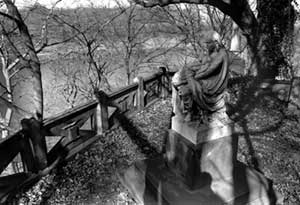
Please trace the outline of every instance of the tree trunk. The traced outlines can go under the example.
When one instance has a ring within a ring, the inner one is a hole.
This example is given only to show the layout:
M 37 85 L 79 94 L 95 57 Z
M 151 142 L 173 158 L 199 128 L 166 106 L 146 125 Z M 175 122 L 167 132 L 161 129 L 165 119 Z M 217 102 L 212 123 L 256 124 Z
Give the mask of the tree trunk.
M 2 63 L 2 70 L 3 76 L 5 79 L 5 83 L 7 94 L 7 101 L 8 103 L 12 103 L 13 99 L 12 98 L 12 92 L 10 80 L 9 75 L 6 69 L 6 64 L 4 63 Z M 9 127 L 10 125 L 11 120 L 12 116 L 12 112 L 13 112 L 11 107 L 6 107 L 5 115 L 4 118 L 5 126 Z M 5 129 L 7 130 L 2 130 L 2 138 L 6 138 L 9 134 L 9 130 Z
M 262 0 L 257 0 L 258 20 L 260 31 L 260 56 L 263 57 L 262 63 L 264 63 L 261 72 L 262 75 L 266 75 L 272 77 L 278 76 L 280 72 L 288 71 L 290 64 L 290 59 L 292 54 L 293 36 L 292 38 L 293 32 L 295 19 L 295 15 L 294 8 L 291 4 L 292 0 L 270 0 L 266 1 Z
M 207 3 L 218 8 L 225 14 L 230 16 L 232 19 L 239 27 L 242 31 L 243 35 L 246 37 L 249 47 L 249 53 L 252 60 L 251 71 L 253 75 L 257 75 L 263 67 L 264 63 L 263 52 L 262 52 L 264 48 L 261 44 L 262 38 L 260 34 L 259 25 L 256 18 L 249 5 L 247 0 L 234 0 L 230 1 L 222 0 L 224 1 L 213 0 L 209 0 Z
M 11 0 L 3 0 L 8 10 L 8 14 L 12 17 L 19 31 L 22 43 L 24 49 L 28 54 L 19 66 L 23 68 L 13 77 L 11 82 L 15 85 L 13 91 L 14 104 L 20 108 L 23 112 L 23 116 L 17 116 L 13 114 L 13 125 L 18 125 L 13 128 L 20 128 L 20 120 L 23 118 L 27 118 L 34 117 L 36 120 L 41 121 L 43 116 L 43 97 L 41 77 L 40 64 L 39 59 L 37 55 L 30 35 L 28 29 L 21 16 L 17 8 Z
M 291 0 L 271 0 L 267 1 L 263 0 L 257 0 L 258 15 L 257 20 L 255 16 L 246 0 L 233 0 L 229 1 L 223 0 L 208 0 L 208 4 L 209 4 L 218 8 L 223 12 L 231 17 L 242 30 L 248 42 L 250 53 L 249 53 L 253 63 L 251 67 L 252 74 L 265 78 L 275 78 L 278 74 L 280 68 L 285 69 L 289 66 L 289 62 L 287 62 L 291 54 L 291 48 L 288 46 L 292 44 L 288 39 L 293 39 L 289 36 L 293 31 L 294 13 L 293 8 L 291 5 Z M 286 51 L 283 51 L 283 47 L 287 47 Z M 288 45 L 284 46 L 286 39 Z
M 254 75 L 258 74 L 263 77 L 275 77 L 277 74 L 276 67 L 277 65 L 270 66 L 270 63 L 278 62 L 271 59 L 267 57 L 269 52 L 274 53 L 274 47 L 267 46 L 266 43 L 272 39 L 269 34 L 273 32 L 274 28 L 274 22 L 279 22 L 283 25 L 285 25 L 287 21 L 286 20 L 283 24 L 281 20 L 286 19 L 290 20 L 290 18 L 280 16 L 280 13 L 290 13 L 288 12 L 284 12 L 285 9 L 290 9 L 291 0 L 284 2 L 286 0 L 274 0 L 268 1 L 262 0 L 258 0 L 258 8 L 260 14 L 264 14 L 264 12 L 272 10 L 275 6 L 279 11 L 279 15 L 275 15 L 275 19 L 270 18 L 274 21 L 264 20 L 265 15 L 261 15 L 262 18 L 258 17 L 259 21 L 258 21 L 253 13 L 247 0 L 178 0 L 135 0 L 135 2 L 142 5 L 146 7 L 163 6 L 171 4 L 182 3 L 207 4 L 218 8 L 225 14 L 231 17 L 235 23 L 239 26 L 247 40 L 249 47 L 249 53 L 252 60 L 252 64 L 251 68 Z M 276 51 L 280 50 L 280 41 L 275 43 L 277 43 Z M 270 29 L 268 30 L 264 29 L 267 25 Z M 281 5 L 285 5 L 284 8 L 280 8 Z M 277 55 L 273 55 L 274 59 Z M 270 14 L 269 17 L 273 17 Z M 280 58 L 279 61 L 283 61 Z
M 130 66 L 129 57 L 126 57 L 125 61 L 125 65 L 127 80 L 127 85 L 129 85 L 130 84 L 131 76 Z

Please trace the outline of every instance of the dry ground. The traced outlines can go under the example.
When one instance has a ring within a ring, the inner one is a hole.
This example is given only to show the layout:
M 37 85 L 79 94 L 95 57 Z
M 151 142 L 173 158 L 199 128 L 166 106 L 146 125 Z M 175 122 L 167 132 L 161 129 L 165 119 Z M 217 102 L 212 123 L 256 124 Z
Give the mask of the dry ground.
M 171 113 L 171 99 L 158 101 L 147 109 L 131 116 L 130 120 L 125 118 L 121 120 L 127 121 L 126 126 L 114 128 L 94 144 L 87 150 L 76 155 L 76 157 L 67 164 L 57 169 L 50 175 L 41 180 L 33 189 L 24 194 L 21 200 L 23 204 L 29 203 L 34 204 L 76 204 L 131 205 L 135 203 L 128 193 L 118 180 L 117 176 L 117 172 L 125 169 L 137 160 L 143 159 L 155 155 L 161 151 L 163 142 L 163 135 L 169 126 Z M 273 180 L 275 189 L 284 196 L 284 204 L 289 205 L 295 204 L 300 204 L 300 135 L 299 116 L 285 110 L 281 102 L 271 97 L 267 97 L 256 100 L 257 104 L 252 107 L 251 111 L 242 118 L 242 120 L 237 120 L 242 130 L 239 136 L 239 142 L 238 159 L 243 162 L 262 171 L 267 177 Z M 233 119 L 236 116 L 232 114 Z

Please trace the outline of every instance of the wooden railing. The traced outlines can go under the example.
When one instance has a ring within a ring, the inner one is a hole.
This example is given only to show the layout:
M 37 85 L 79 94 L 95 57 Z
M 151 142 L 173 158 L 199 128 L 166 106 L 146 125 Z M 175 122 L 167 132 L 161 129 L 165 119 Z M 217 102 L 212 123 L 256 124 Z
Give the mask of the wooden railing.
M 139 77 L 135 83 L 108 95 L 101 91 L 95 93 L 96 99 L 55 116 L 49 118 L 40 123 L 33 119 L 26 119 L 22 120 L 22 130 L 0 143 L 0 174 L 8 166 L 19 153 L 21 158 L 20 172 L 6 176 L 0 177 L 0 203 L 4 202 L 8 199 L 12 197 L 18 192 L 23 191 L 32 186 L 38 179 L 47 174 L 62 161 L 70 159 L 75 154 L 94 142 L 108 130 L 114 123 L 114 116 L 118 113 L 126 113 L 141 109 L 158 99 L 167 97 L 171 93 L 170 78 L 175 73 L 169 73 L 164 69 L 159 73 L 145 79 Z M 257 86 L 265 92 L 284 93 L 283 101 L 289 101 L 293 82 L 267 81 Z M 241 83 L 240 79 L 231 79 L 229 85 Z M 52 146 L 47 145 L 47 142 L 55 140 L 56 138 L 56 143 Z M 300 79 L 296 79 L 299 85 Z
M 75 154 L 94 142 L 110 128 L 114 122 L 114 117 L 116 113 L 126 113 L 142 109 L 157 99 L 166 97 L 170 92 L 170 85 L 169 74 L 163 68 L 160 72 L 146 79 L 139 77 L 136 83 L 135 83 L 108 95 L 102 91 L 95 93 L 96 99 L 87 103 L 46 119 L 41 123 L 32 118 L 22 120 L 22 130 L 4 140 L 0 145 L 0 174 L 13 161 L 16 156 L 20 154 L 19 173 L 16 173 L 0 177 L 0 204 L 14 196 L 18 192 L 23 191 L 29 188 L 39 179 L 48 173 L 61 162 L 67 160 Z M 50 146 L 49 143 L 55 141 L 54 145 Z

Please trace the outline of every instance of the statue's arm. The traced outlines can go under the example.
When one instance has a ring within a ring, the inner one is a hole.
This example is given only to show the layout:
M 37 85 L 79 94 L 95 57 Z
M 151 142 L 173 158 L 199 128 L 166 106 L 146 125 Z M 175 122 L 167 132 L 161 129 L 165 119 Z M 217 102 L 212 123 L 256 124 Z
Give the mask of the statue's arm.
M 217 54 L 217 55 L 212 58 L 211 62 L 208 66 L 203 68 L 204 69 L 200 69 L 196 72 L 195 77 L 197 79 L 202 79 L 208 76 L 214 72 L 222 63 L 224 59 L 225 55 L 224 51 L 222 51 Z

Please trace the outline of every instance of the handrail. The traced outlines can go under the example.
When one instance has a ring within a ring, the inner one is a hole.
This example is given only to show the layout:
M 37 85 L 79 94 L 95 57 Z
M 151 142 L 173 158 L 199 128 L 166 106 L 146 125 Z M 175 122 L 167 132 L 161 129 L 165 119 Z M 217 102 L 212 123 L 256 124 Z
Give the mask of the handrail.
M 109 94 L 96 95 L 99 99 L 92 100 L 45 119 L 40 123 L 34 119 L 28 119 L 22 120 L 22 130 L 9 137 L 0 143 L 0 146 L 6 146 L 5 153 L 0 158 L 0 171 L 4 169 L 17 154 L 21 153 L 23 168 L 23 172 L 27 177 L 25 181 L 21 181 L 12 187 L 11 186 L 4 192 L 0 192 L 0 201 L 6 200 L 9 195 L 15 193 L 16 189 L 24 188 L 22 186 L 30 181 L 40 177 L 45 173 L 49 173 L 49 171 L 61 161 L 69 158 L 93 142 L 107 130 L 111 126 L 109 122 L 112 115 L 110 105 L 113 104 L 118 108 L 126 107 L 126 109 L 141 109 L 144 105 L 144 101 L 148 96 L 144 94 L 144 86 L 151 85 L 150 89 L 154 89 L 163 92 L 162 82 L 167 80 L 166 76 L 166 72 L 161 72 L 141 80 L 137 83 L 132 84 Z M 46 146 L 46 137 L 53 135 L 62 137 L 52 149 L 47 151 Z M 88 128 L 80 129 L 89 121 Z M 152 82 L 156 82 L 154 88 Z M 29 173 L 36 173 L 33 175 L 27 174 Z M 8 156 L 10 157 L 5 160 L 5 157 Z M 18 177 L 22 179 L 25 177 Z M 123 103 L 121 106 L 119 103 Z M 158 96 L 153 96 L 157 98 Z
M 130 85 L 120 89 L 119 90 L 114 92 L 110 94 L 108 94 L 108 98 L 112 101 L 113 101 L 119 98 L 124 96 L 125 95 L 126 95 L 131 92 L 135 91 L 138 87 L 138 83 L 134 83 Z
M 152 99 L 159 97 L 166 97 L 171 91 L 170 78 L 175 72 L 161 72 L 144 79 L 139 78 L 137 83 L 132 84 L 109 94 L 102 92 L 98 95 L 98 99 L 92 100 L 88 102 L 67 110 L 63 112 L 45 119 L 41 125 L 33 119 L 28 120 L 23 124 L 27 126 L 0 143 L 0 147 L 5 145 L 6 149 L 6 154 L 11 160 L 20 151 L 24 167 L 24 172 L 28 173 L 31 172 L 40 173 L 36 175 L 40 177 L 41 173 L 47 173 L 59 162 L 70 157 L 87 146 L 92 143 L 110 127 L 110 119 L 112 115 L 108 108 L 113 104 L 123 103 L 125 107 L 129 105 L 133 105 L 134 109 L 142 109 L 152 102 L 147 102 L 146 98 Z M 45 135 L 57 134 L 62 137 L 56 145 L 50 150 L 46 151 L 43 147 L 45 142 L 39 138 L 45 139 Z M 3 158 L 4 154 L 2 154 L 2 162 L 0 157 L 0 171 L 7 165 L 9 160 Z M 147 96 L 144 91 L 148 88 L 149 89 L 155 88 L 155 96 Z M 44 151 L 47 159 L 40 158 L 35 157 L 37 151 Z M 262 82 L 269 84 L 276 82 L 280 82 L 284 85 L 290 85 L 285 81 L 266 80 Z M 233 84 L 243 82 L 243 78 L 236 80 L 230 80 L 229 84 Z M 90 124 L 88 130 L 80 128 L 89 120 Z M 46 166 L 37 166 L 37 164 L 42 162 L 46 160 Z M 0 191 L 0 201 L 8 195 L 1 195 Z M 10 190 L 9 193 L 15 193 L 15 191 Z M 21 188 L 17 184 L 15 188 Z M 120 104 L 115 107 L 122 107 Z M 37 132 L 39 129 L 41 133 Z M 134 98 L 134 104 L 132 101 Z M 42 161 L 36 161 L 37 159 Z
M 88 102 L 81 105 L 79 105 L 73 108 L 71 108 L 63 112 L 51 117 L 45 119 L 43 122 L 44 127 L 51 127 L 56 125 L 62 122 L 63 121 L 73 118 L 75 116 L 85 112 L 88 110 L 96 108 L 98 101 L 96 100 L 92 100 Z
M 88 110 L 96 108 L 98 101 L 96 100 L 92 100 L 85 103 L 77 106 L 73 108 L 67 110 L 54 116 L 48 118 L 43 121 L 43 125 L 46 127 L 51 127 L 61 123 L 61 122 L 69 119 L 75 116 L 85 112 Z M 122 97 L 138 89 L 138 83 L 134 83 L 130 85 L 129 85 L 118 90 L 107 95 L 109 100 L 113 101 Z M 155 74 L 145 79 L 144 82 L 145 84 L 150 83 L 158 79 L 162 76 L 162 73 L 158 73 L 160 74 Z
M 108 98 L 112 101 L 117 99 L 137 89 L 138 87 L 138 83 L 134 83 L 130 85 L 120 89 L 119 90 L 114 92 L 110 94 L 108 94 Z M 157 73 L 153 75 L 144 79 L 144 82 L 145 84 L 150 83 L 160 78 L 163 74 L 163 73 Z

